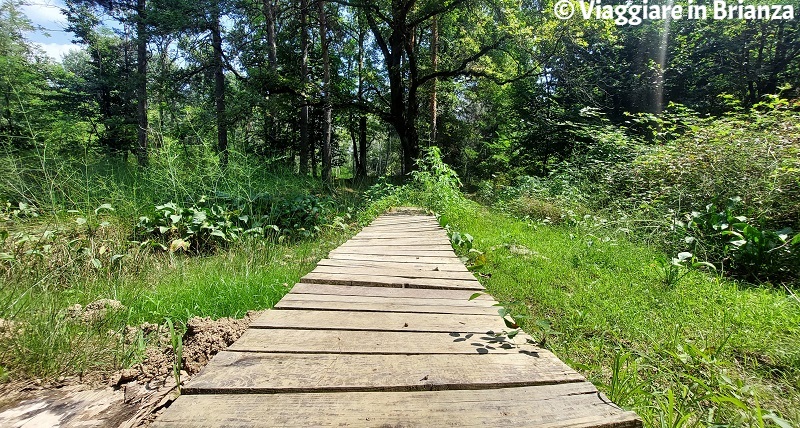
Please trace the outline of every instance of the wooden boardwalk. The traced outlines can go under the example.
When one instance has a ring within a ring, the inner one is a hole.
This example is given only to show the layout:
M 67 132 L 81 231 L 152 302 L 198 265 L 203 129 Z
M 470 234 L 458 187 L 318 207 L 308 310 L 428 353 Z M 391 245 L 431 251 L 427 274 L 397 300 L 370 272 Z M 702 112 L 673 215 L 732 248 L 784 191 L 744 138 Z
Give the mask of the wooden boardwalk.
M 373 426 L 377 427 L 444 426 L 637 427 L 642 423 L 634 413 L 623 411 L 600 394 L 593 385 L 546 350 L 527 343 L 528 335 L 520 334 L 512 340 L 492 334 L 506 330 L 493 299 L 486 294 L 470 302 L 470 295 L 484 289 L 455 255 L 446 234 L 432 216 L 399 213 L 383 215 L 324 260 L 270 311 L 252 324 L 247 332 L 227 350 L 219 353 L 200 374 L 190 381 L 179 398 L 156 420 L 155 427 Z

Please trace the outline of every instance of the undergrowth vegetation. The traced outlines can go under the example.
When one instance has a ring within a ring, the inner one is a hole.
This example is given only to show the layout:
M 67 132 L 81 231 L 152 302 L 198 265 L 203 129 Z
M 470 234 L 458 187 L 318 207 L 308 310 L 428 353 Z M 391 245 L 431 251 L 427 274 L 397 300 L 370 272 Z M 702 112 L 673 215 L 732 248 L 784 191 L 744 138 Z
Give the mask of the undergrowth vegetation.
M 732 113 L 721 118 L 704 118 L 682 106 L 672 105 L 663 116 L 641 115 L 631 116 L 625 127 L 613 125 L 595 111 L 585 110 L 586 122 L 570 127 L 576 148 L 570 159 L 552 165 L 547 177 L 512 176 L 500 175 L 476 185 L 476 199 L 515 216 L 551 224 L 598 224 L 611 231 L 625 233 L 633 240 L 657 247 L 687 269 L 700 262 L 722 274 L 748 281 L 796 288 L 800 279 L 800 133 L 797 104 L 774 98 L 750 113 Z
M 144 170 L 100 157 L 66 161 L 38 158 L 38 162 L 10 156 L 3 159 L 0 231 L 0 372 L 4 378 L 40 377 L 49 379 L 72 375 L 99 376 L 141 361 L 148 338 L 132 341 L 125 337 L 126 328 L 146 322 L 164 324 L 168 321 L 180 333 L 189 317 L 243 317 L 248 310 L 271 308 L 328 251 L 347 239 L 355 227 L 386 207 L 374 202 L 374 210 L 362 209 L 371 200 L 342 185 L 327 189 L 320 181 L 257 165 L 232 153 L 228 168 L 221 172 L 215 163 L 185 163 L 165 150 L 164 157 Z
M 610 221 L 580 212 L 587 208 L 559 203 L 560 193 L 538 206 L 535 212 L 560 215 L 556 218 L 526 216 L 503 214 L 466 199 L 458 192 L 459 180 L 442 162 L 436 150 L 429 152 L 413 182 L 391 194 L 406 203 L 421 204 L 439 213 L 440 222 L 449 230 L 454 246 L 489 292 L 503 304 L 525 330 L 600 387 L 615 403 L 638 412 L 648 426 L 790 426 L 800 422 L 800 300 L 791 292 L 776 287 L 758 287 L 725 277 L 719 271 L 689 264 L 695 257 L 683 254 L 670 261 L 656 241 L 644 242 Z M 540 181 L 536 185 L 555 186 L 559 185 Z M 511 200 L 522 202 L 517 194 Z

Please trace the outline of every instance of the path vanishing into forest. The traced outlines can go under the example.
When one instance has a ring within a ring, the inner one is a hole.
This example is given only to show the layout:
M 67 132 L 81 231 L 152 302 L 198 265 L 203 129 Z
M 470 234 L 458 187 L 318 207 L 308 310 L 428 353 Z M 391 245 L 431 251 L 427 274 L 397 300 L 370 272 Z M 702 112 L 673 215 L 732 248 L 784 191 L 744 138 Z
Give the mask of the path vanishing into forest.
M 400 426 L 454 426 L 641 427 L 641 421 L 635 413 L 620 410 L 583 377 L 545 349 L 535 346 L 531 337 L 521 332 L 512 339 L 494 334 L 508 330 L 498 313 L 497 302 L 485 294 L 471 301 L 470 296 L 484 289 L 454 253 L 448 238 L 434 217 L 407 210 L 384 214 L 324 259 L 273 308 L 257 320 L 234 345 L 216 355 L 204 370 L 184 387 L 183 394 L 156 420 L 155 427 Z

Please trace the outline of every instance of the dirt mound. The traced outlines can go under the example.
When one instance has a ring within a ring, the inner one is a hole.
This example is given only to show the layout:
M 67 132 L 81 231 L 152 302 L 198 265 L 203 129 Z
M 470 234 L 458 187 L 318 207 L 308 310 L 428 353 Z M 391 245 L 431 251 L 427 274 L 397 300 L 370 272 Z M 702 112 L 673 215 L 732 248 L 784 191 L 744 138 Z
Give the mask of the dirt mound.
M 244 319 L 223 318 L 216 320 L 206 317 L 193 317 L 187 323 L 187 330 L 183 337 L 182 360 L 182 381 L 188 375 L 193 375 L 199 372 L 215 354 L 229 346 L 243 334 L 253 320 L 264 312 L 250 311 Z M 136 328 L 130 328 L 126 334 L 128 340 L 134 339 L 140 330 L 145 335 L 157 332 L 159 342 L 163 345 L 158 348 L 147 348 L 144 361 L 137 365 L 133 369 L 120 372 L 120 383 L 128 379 L 135 378 L 143 382 L 157 381 L 173 375 L 173 363 L 175 359 L 175 352 L 171 345 L 168 327 L 147 323 Z M 136 370 L 135 374 L 130 370 Z
M 119 301 L 111 299 L 102 299 L 89 303 L 84 308 L 81 304 L 76 304 L 67 308 L 67 316 L 74 320 L 86 323 L 93 323 L 104 319 L 109 313 L 118 312 L 125 309 L 125 306 Z
M 0 318 L 0 340 L 9 340 L 20 333 L 21 329 L 18 323 L 8 320 Z
M 146 349 L 144 361 L 129 369 L 121 370 L 102 388 L 84 383 L 88 379 L 59 379 L 59 384 L 43 385 L 39 382 L 0 384 L 0 426 L 80 426 L 93 427 L 118 426 L 127 428 L 147 426 L 166 407 L 175 399 L 177 390 L 173 369 L 175 354 L 172 348 L 169 328 L 165 325 L 146 323 L 135 327 L 129 327 L 120 338 L 130 344 L 138 340 L 143 336 L 151 338 L 155 346 Z M 224 349 L 240 337 L 252 321 L 264 312 L 250 311 L 244 319 L 223 318 L 218 320 L 196 317 L 189 320 L 183 340 L 183 368 L 179 376 L 182 383 L 201 370 L 215 354 Z M 102 319 L 111 310 L 118 310 L 121 306 L 105 299 L 79 308 L 75 305 L 70 313 L 75 321 L 92 322 Z M 10 321 L 0 320 L 0 333 L 14 331 L 17 326 Z
M 183 362 L 183 368 L 191 375 L 196 374 L 206 365 L 212 356 L 229 346 L 243 334 L 252 320 L 261 313 L 250 311 L 244 319 L 238 319 L 224 318 L 217 320 L 196 317 L 189 320 L 187 324 L 187 331 L 184 337 Z

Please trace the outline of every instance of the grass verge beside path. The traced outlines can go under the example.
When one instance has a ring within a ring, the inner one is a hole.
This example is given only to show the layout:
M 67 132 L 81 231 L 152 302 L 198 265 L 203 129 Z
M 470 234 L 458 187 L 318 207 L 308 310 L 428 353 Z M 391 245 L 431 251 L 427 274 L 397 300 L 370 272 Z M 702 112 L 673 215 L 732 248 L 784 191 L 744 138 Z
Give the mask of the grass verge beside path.
M 460 208 L 449 208 L 442 218 L 454 231 L 473 235 L 479 269 L 479 278 L 489 292 L 511 309 L 522 327 L 538 339 L 545 338 L 547 347 L 603 389 L 616 403 L 639 412 L 648 426 L 685 426 L 718 424 L 751 425 L 786 420 L 800 426 L 800 303 L 784 291 L 746 286 L 694 271 L 676 282 L 667 285 L 657 252 L 608 233 L 524 222 L 467 202 Z
M 0 335 L 0 378 L 37 378 L 54 379 L 60 376 L 89 375 L 96 378 L 119 368 L 127 367 L 141 360 L 145 344 L 141 342 L 128 343 L 118 339 L 125 334 L 126 326 L 136 326 L 144 322 L 163 324 L 168 318 L 181 330 L 189 318 L 197 316 L 242 318 L 249 310 L 261 310 L 273 307 L 300 278 L 314 268 L 318 260 L 349 238 L 355 230 L 327 227 L 313 239 L 284 244 L 261 240 L 241 243 L 215 254 L 201 257 L 166 253 L 148 255 L 141 269 L 109 277 L 97 276 L 73 277 L 68 287 L 34 286 L 26 294 L 21 291 L 14 296 L 20 309 L 11 322 L 20 329 L 16 335 L 7 329 L 9 336 Z M 115 299 L 126 308 L 90 322 L 82 322 L 71 317 L 69 308 L 77 303 L 84 306 L 101 299 Z M 5 284 L 7 292 L 13 284 Z

